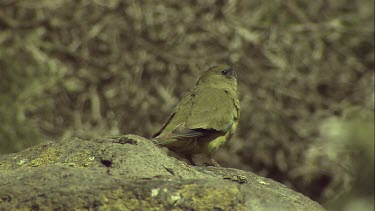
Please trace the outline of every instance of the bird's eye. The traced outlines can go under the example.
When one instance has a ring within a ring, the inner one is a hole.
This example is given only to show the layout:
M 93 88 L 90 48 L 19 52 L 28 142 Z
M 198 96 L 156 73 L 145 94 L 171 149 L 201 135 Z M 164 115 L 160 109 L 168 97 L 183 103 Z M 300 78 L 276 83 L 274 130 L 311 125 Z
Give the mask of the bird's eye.
M 220 72 L 223 74 L 224 75 L 228 74 L 228 70 L 224 70 Z

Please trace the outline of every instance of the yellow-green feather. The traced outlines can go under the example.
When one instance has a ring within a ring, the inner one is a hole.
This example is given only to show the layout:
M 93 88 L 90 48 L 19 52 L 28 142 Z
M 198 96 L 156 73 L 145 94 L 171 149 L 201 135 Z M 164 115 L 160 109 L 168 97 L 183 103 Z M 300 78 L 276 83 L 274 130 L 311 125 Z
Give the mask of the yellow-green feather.
M 203 153 L 211 155 L 227 141 L 231 138 L 238 124 L 239 116 L 239 101 L 236 94 L 237 83 L 236 78 L 232 76 L 228 77 L 222 75 L 221 71 L 230 68 L 227 66 L 220 66 L 209 69 L 202 74 L 193 90 L 186 95 L 176 106 L 173 112 L 159 132 L 153 136 L 156 143 L 160 145 L 165 146 L 174 151 L 184 154 L 190 154 Z

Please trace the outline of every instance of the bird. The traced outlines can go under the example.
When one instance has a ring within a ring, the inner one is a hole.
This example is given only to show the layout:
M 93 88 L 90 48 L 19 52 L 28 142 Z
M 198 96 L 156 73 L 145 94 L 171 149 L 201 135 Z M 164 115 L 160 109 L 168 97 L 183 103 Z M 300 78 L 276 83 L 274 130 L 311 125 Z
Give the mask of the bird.
M 237 75 L 233 68 L 227 65 L 220 65 L 211 67 L 200 75 L 195 85 L 180 101 L 175 107 L 172 113 L 159 131 L 152 136 L 152 141 L 159 146 L 165 147 L 174 152 L 185 157 L 192 165 L 196 165 L 192 158 L 193 155 L 202 154 L 209 158 L 212 166 L 220 166 L 212 157 L 218 149 L 231 139 L 238 125 L 240 114 L 240 106 L 239 99 L 237 95 Z

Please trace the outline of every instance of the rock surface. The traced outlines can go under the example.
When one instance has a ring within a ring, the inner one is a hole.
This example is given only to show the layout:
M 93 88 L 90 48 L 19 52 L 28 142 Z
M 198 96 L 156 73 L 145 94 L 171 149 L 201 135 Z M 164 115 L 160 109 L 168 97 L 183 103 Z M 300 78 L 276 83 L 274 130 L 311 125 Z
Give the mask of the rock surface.
M 126 135 L 118 137 L 89 140 L 83 140 L 75 138 L 60 142 L 49 142 L 30 148 L 18 153 L 0 156 L 0 210 L 71 210 L 75 209 L 124 210 L 312 210 L 324 210 L 319 204 L 273 180 L 261 177 L 249 172 L 234 169 L 215 167 L 197 167 L 188 165 L 184 162 L 168 156 L 165 152 L 152 144 L 149 140 L 133 135 Z

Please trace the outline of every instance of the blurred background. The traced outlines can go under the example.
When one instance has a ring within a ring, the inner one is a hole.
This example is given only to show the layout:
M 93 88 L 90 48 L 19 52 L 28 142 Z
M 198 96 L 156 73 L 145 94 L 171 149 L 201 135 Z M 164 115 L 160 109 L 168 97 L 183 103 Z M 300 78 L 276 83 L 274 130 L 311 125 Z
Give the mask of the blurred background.
M 130 133 L 149 137 L 160 128 L 181 97 L 190 90 L 201 72 L 214 65 L 224 63 L 233 65 L 239 76 L 239 93 L 241 104 L 241 115 L 239 127 L 230 143 L 218 152 L 214 158 L 223 166 L 244 169 L 280 182 L 333 210 L 373 210 L 374 198 L 374 0 L 318 0 L 314 1 L 294 0 L 242 0 L 162 1 L 76 0 L 54 1 L 44 0 L 34 1 L 0 0 L 0 153 L 4 154 L 18 151 L 47 140 L 57 141 L 75 136 L 89 138 Z

